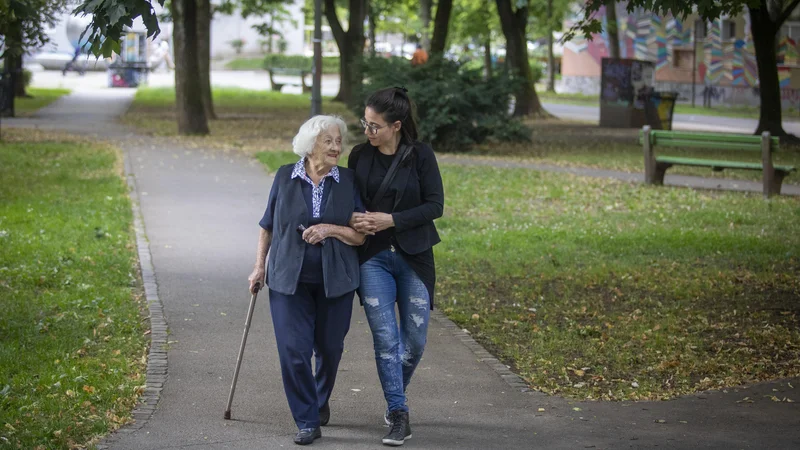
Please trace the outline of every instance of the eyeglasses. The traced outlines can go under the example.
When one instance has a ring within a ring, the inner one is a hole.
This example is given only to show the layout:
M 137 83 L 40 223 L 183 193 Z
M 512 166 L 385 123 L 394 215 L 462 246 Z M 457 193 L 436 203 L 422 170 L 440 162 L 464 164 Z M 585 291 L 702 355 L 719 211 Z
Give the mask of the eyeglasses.
M 365 118 L 361 118 L 360 121 L 361 124 L 364 129 L 368 129 L 371 134 L 376 134 L 380 129 L 384 128 L 389 125 L 379 126 L 378 126 L 368 123 Z

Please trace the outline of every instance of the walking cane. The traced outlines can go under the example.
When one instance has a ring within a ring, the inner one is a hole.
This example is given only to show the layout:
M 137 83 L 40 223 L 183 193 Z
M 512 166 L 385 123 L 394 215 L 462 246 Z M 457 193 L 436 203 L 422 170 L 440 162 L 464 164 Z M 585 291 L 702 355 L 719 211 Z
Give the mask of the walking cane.
M 261 286 L 260 284 L 256 284 L 250 302 L 243 335 L 238 356 L 235 370 L 224 416 L 225 420 L 231 420 L 231 407 L 238 377 L 242 359 L 250 326 L 256 300 L 258 291 L 259 291 Z

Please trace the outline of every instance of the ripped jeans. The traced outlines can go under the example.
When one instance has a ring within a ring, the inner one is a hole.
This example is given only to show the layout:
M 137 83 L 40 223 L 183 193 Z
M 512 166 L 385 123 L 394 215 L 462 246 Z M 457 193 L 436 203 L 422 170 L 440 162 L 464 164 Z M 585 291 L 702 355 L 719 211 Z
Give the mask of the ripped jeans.
M 417 366 L 420 361 L 426 344 L 428 324 L 430 316 L 430 301 L 428 292 L 422 281 L 406 262 L 401 255 L 392 250 L 384 250 L 360 266 L 361 283 L 358 292 L 363 304 L 372 334 L 378 374 L 389 411 L 401 410 L 408 411 L 406 403 L 405 391 Z M 395 302 L 399 313 L 399 329 L 395 313 Z

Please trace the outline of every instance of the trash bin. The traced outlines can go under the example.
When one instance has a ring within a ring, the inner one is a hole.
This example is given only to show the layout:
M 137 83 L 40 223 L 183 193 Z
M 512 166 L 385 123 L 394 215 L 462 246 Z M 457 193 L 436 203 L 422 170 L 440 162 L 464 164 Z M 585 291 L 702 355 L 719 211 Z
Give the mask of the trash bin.
M 149 70 L 146 62 L 129 62 L 115 61 L 109 65 L 108 72 L 108 87 L 126 87 L 133 88 L 146 83 Z
M 678 97 L 678 92 L 652 92 L 648 97 L 645 106 L 645 112 L 648 124 L 652 129 L 665 130 L 671 130 L 674 107 Z

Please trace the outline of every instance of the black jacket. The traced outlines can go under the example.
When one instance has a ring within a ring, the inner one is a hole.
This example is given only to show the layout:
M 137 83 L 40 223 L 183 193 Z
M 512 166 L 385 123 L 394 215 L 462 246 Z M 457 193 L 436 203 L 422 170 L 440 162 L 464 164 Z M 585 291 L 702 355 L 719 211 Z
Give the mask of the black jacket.
M 433 151 L 430 146 L 416 141 L 409 156 L 398 168 L 397 174 L 387 190 L 387 194 L 393 193 L 395 199 L 393 211 L 380 211 L 392 214 L 395 224 L 395 239 L 402 250 L 410 255 L 414 255 L 429 249 L 441 241 L 433 221 L 443 215 L 444 195 L 441 174 Z M 356 182 L 363 196 L 366 196 L 369 172 L 372 166 L 374 155 L 379 150 L 368 142 L 353 147 L 348 159 L 348 167 L 355 171 Z

